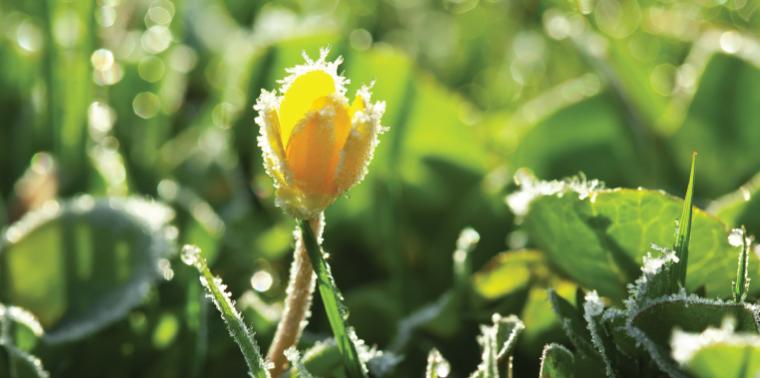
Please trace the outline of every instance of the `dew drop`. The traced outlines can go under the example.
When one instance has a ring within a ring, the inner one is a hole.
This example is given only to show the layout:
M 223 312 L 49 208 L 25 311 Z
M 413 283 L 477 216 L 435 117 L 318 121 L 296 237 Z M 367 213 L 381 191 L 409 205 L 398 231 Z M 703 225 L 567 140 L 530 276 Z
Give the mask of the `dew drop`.
M 450 373 L 451 369 L 450 365 L 447 361 L 443 360 L 444 361 L 440 361 L 436 368 L 436 375 L 443 378 L 447 377 Z
M 273 279 L 272 275 L 268 272 L 264 270 L 259 270 L 253 274 L 250 280 L 252 288 L 259 292 L 265 292 L 269 290 L 272 286 L 274 280 Z
M 733 54 L 738 52 L 742 47 L 743 41 L 741 35 L 734 31 L 726 31 L 721 34 L 719 42 L 720 48 L 725 52 L 729 54 Z
M 750 200 L 752 196 L 750 190 L 743 186 L 739 189 L 743 199 L 745 202 Z
M 737 228 L 733 228 L 729 234 L 728 239 L 728 243 L 732 246 L 737 247 L 741 247 L 743 243 L 744 236 L 744 232 L 741 229 Z
M 181 259 L 184 264 L 198 268 L 200 268 L 202 259 L 201 256 L 201 252 L 200 248 L 194 245 L 184 245 L 181 252 Z

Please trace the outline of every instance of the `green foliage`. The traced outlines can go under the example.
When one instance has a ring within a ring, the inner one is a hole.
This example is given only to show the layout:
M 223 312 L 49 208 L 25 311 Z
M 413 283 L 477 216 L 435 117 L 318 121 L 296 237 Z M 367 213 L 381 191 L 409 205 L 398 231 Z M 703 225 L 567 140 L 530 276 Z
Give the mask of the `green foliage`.
M 206 259 L 201 255 L 201 251 L 197 246 L 185 245 L 182 250 L 182 259 L 184 263 L 195 268 L 200 275 L 200 279 L 209 299 L 213 302 L 225 323 L 232 337 L 240 348 L 249 370 L 249 375 L 253 378 L 270 378 L 268 368 L 261 355 L 253 334 L 248 328 L 234 304 L 230 299 L 231 295 L 220 278 L 214 276 L 209 270 Z
M 544 348 L 541 359 L 541 370 L 539 376 L 541 378 L 570 378 L 575 376 L 575 358 L 572 352 L 560 344 L 547 344 Z
M 753 377 L 760 373 L 760 338 L 756 335 L 735 333 L 729 321 L 720 328 L 709 328 L 701 333 L 678 332 L 673 336 L 673 355 L 685 369 L 694 377 L 706 378 L 730 376 L 735 377 Z
M 524 201 L 523 196 L 528 196 L 529 207 L 524 220 L 524 228 L 546 254 L 552 263 L 578 282 L 616 300 L 622 300 L 626 293 L 626 284 L 633 281 L 650 245 L 671 245 L 676 222 L 682 206 L 680 201 L 662 192 L 642 189 L 598 189 L 578 182 L 576 189 L 570 181 L 557 183 L 538 182 L 526 183 L 522 193 L 513 194 L 513 209 Z M 704 285 L 710 295 L 725 296 L 730 293 L 730 287 L 726 285 L 734 276 L 735 250 L 727 241 L 729 231 L 726 225 L 703 211 L 694 209 L 691 243 L 686 281 L 687 288 L 694 289 Z M 542 187 L 551 189 L 542 193 Z
M 289 376 L 346 377 L 345 363 L 365 362 L 370 376 L 465 376 L 481 363 L 479 374 L 522 377 L 756 376 L 758 297 L 759 262 L 753 237 L 760 236 L 759 63 L 760 12 L 752 1 L 414 1 L 382 0 L 310 1 L 180 0 L 63 1 L 0 1 L 0 253 L 0 309 L 28 309 L 46 332 L 15 318 L 0 347 L 0 377 L 44 376 L 42 365 L 55 376 L 166 377 L 240 376 L 251 369 L 237 351 L 242 347 L 250 365 L 264 365 L 251 350 L 269 344 L 281 313 L 293 240 L 293 222 L 273 205 L 271 180 L 263 172 L 252 105 L 262 89 L 273 90 L 288 68 L 330 46 L 330 60 L 342 55 L 349 96 L 361 85 L 374 82 L 372 98 L 386 102 L 383 134 L 365 180 L 327 209 L 324 249 L 332 252 L 320 281 L 328 289 L 316 300 L 300 343 L 291 351 Z M 230 286 L 226 291 L 204 275 L 226 323 L 214 311 L 196 272 L 180 266 L 174 243 L 199 245 L 210 268 Z M 368 345 L 356 342 L 341 317 L 350 311 L 351 324 Z M 747 227 L 741 246 L 731 242 L 730 229 Z M 690 180 L 692 151 L 700 152 L 699 173 Z M 579 177 L 555 183 L 527 178 L 523 166 L 544 180 Z M 519 329 L 517 341 L 498 332 Z M 240 345 L 223 329 L 232 325 Z M 494 312 L 505 322 L 491 325 Z M 719 342 L 703 343 L 720 332 Z M 671 276 L 686 284 L 680 291 Z
M 9 302 L 23 307 L 34 313 L 46 330 L 45 339 L 50 342 L 59 342 L 83 337 L 121 318 L 144 298 L 151 283 L 159 277 L 159 260 L 169 257 L 173 249 L 173 239 L 167 224 L 174 215 L 171 209 L 159 203 L 136 198 L 96 200 L 89 196 L 82 196 L 63 203 L 52 202 L 26 216 L 4 231 L 0 255 L 0 268 L 3 272 L 2 296 Z

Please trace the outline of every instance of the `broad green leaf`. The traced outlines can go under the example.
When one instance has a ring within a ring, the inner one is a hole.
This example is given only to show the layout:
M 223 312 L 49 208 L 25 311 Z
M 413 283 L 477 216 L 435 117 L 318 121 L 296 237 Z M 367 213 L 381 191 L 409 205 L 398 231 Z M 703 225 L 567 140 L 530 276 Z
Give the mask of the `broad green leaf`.
M 757 307 L 753 305 L 732 303 L 706 299 L 695 296 L 666 296 L 652 301 L 640 308 L 636 307 L 629 309 L 627 328 L 628 334 L 649 353 L 660 369 L 670 372 L 677 371 L 675 363 L 670 356 L 671 352 L 670 340 L 673 333 L 676 329 L 686 332 L 701 332 L 710 327 L 717 327 L 727 320 L 734 321 L 736 331 L 757 334 L 760 329 L 760 320 Z
M 700 155 L 700 173 L 695 182 L 702 196 L 713 197 L 727 192 L 736 188 L 760 169 L 760 151 L 756 148 L 756 141 L 760 140 L 760 129 L 756 125 L 757 105 L 760 101 L 760 69 L 736 56 L 715 53 L 709 61 L 700 80 L 698 89 L 689 108 L 687 117 L 682 126 L 672 137 L 670 143 L 684 182 L 689 170 L 689 157 L 692 151 L 698 151 Z
M 552 182 L 539 185 L 511 195 L 513 210 L 519 210 L 521 205 L 516 205 L 521 195 L 535 195 L 532 201 L 528 199 L 529 208 L 524 220 L 524 226 L 532 239 L 546 254 L 551 262 L 583 286 L 598 290 L 602 295 L 621 301 L 627 294 L 626 285 L 634 280 L 639 274 L 639 266 L 652 244 L 663 246 L 672 245 L 676 222 L 681 211 L 682 201 L 663 192 L 643 189 L 610 189 L 580 188 L 570 189 L 571 184 L 556 184 L 554 192 L 541 193 L 541 185 L 551 186 Z M 699 209 L 694 208 L 686 287 L 692 290 L 704 285 L 711 296 L 726 296 L 730 294 L 730 283 L 735 273 L 736 252 L 728 243 L 728 227 L 717 219 Z M 753 272 L 753 277 L 760 277 L 757 272 Z M 575 189 L 580 190 L 584 195 L 579 195 Z
M 130 309 L 140 302 L 159 273 L 159 260 L 168 257 L 173 250 L 173 233 L 166 226 L 173 216 L 173 211 L 161 204 L 136 198 L 93 199 L 87 195 L 65 202 L 50 202 L 25 217 L 5 230 L 0 248 L 0 268 L 3 272 L 2 294 L 6 300 L 28 310 L 35 315 L 46 330 L 45 341 L 56 342 L 76 339 L 91 333 L 120 318 Z
M 602 94 L 584 100 L 561 109 L 541 121 L 530 129 L 521 140 L 514 156 L 514 166 L 531 168 L 539 177 L 556 179 L 583 172 L 591 177 L 602 179 L 611 184 L 618 185 L 633 185 L 640 182 L 643 175 L 636 155 L 632 137 L 627 129 L 626 120 L 609 94 Z
M 493 258 L 480 270 L 473 275 L 472 282 L 474 291 L 482 298 L 488 300 L 493 300 L 528 289 L 533 279 L 545 279 L 548 273 L 543 256 L 538 251 L 524 250 L 522 251 L 513 251 L 501 253 Z
M 541 356 L 541 365 L 539 377 L 542 378 L 571 378 L 575 377 L 575 358 L 572 352 L 563 346 L 559 344 L 552 343 L 545 346 Z
M 503 370 L 502 366 L 507 366 L 507 376 L 511 375 L 511 363 L 504 364 L 500 362 L 511 357 L 511 353 L 517 343 L 517 339 L 525 327 L 522 321 L 514 315 L 507 317 L 502 317 L 498 314 L 494 314 L 492 319 L 494 324 L 490 326 L 481 325 L 481 335 L 477 338 L 482 350 L 482 359 L 476 371 L 471 374 L 469 378 L 496 378 L 500 377 Z
M 760 235 L 760 174 L 758 174 L 735 191 L 721 197 L 713 202 L 707 207 L 707 211 L 715 215 L 728 225 L 736 227 L 745 226 L 750 234 L 755 235 Z
M 671 341 L 673 357 L 683 369 L 689 372 L 691 376 L 701 378 L 717 378 L 722 377 L 753 378 L 760 375 L 760 336 L 752 334 L 735 333 L 729 321 L 720 328 L 710 328 L 700 333 L 691 333 L 680 331 L 675 332 Z

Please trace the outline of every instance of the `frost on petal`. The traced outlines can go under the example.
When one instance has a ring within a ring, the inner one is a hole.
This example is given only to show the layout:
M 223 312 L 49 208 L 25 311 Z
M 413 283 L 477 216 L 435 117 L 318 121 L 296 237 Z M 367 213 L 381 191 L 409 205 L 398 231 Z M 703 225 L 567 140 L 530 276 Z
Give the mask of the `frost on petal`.
M 337 192 L 342 193 L 361 180 L 366 174 L 368 164 L 372 157 L 375 148 L 378 143 L 378 135 L 385 131 L 380 122 L 385 109 L 385 102 L 370 103 L 370 95 L 369 88 L 365 86 L 361 88 L 357 95 L 361 102 L 355 101 L 351 108 L 354 113 L 352 121 L 352 128 L 341 154 L 336 173 L 335 181 Z
M 260 133 L 258 137 L 258 144 L 262 151 L 263 155 L 264 166 L 267 174 L 275 180 L 275 187 L 280 187 L 287 184 L 289 177 L 289 173 L 285 163 L 285 153 L 280 135 L 280 126 L 277 111 L 279 104 L 279 100 L 274 92 L 263 90 L 254 107 L 258 114 L 254 122 L 260 126 Z
M 341 97 L 345 97 L 345 87 L 348 83 L 347 79 L 337 73 L 338 66 L 343 62 L 341 56 L 331 62 L 327 61 L 328 49 L 321 49 L 319 58 L 315 61 L 304 53 L 303 56 L 306 63 L 286 70 L 290 74 L 280 82 L 281 86 L 280 90 L 283 96 L 282 102 L 279 110 L 279 114 L 282 126 L 282 135 L 283 145 L 287 146 L 292 133 L 297 125 L 312 108 L 318 99 L 334 95 Z

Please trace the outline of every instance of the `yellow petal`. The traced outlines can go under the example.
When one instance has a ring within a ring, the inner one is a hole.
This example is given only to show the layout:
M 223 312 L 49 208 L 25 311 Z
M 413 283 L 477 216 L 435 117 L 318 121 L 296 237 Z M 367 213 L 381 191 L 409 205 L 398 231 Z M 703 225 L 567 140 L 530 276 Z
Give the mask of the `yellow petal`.
M 347 107 L 338 100 L 331 96 L 318 99 L 306 116 L 294 129 L 286 149 L 286 157 L 289 168 L 297 184 L 305 193 L 312 194 L 331 196 L 335 193 L 335 173 L 341 151 L 350 132 L 350 125 Z
M 275 96 L 273 92 L 265 92 L 260 97 L 255 108 L 259 113 L 256 122 L 260 127 L 260 134 L 258 138 L 258 143 L 263 153 L 265 168 L 267 172 L 275 181 L 278 186 L 284 185 L 288 174 L 287 169 L 285 164 L 286 160 L 285 153 L 280 134 L 280 125 L 276 108 L 274 104 Z
M 377 122 L 366 117 L 362 117 L 354 120 L 353 128 L 348 138 L 342 151 L 336 171 L 335 185 L 337 194 L 345 191 L 362 179 L 366 172 L 366 168 L 372 156 L 376 144 L 377 136 L 380 127 Z
M 357 94 L 349 110 L 349 115 L 350 119 L 353 119 L 356 112 L 365 110 L 365 106 L 363 97 L 362 96 Z
M 297 77 L 290 85 L 284 95 L 281 104 L 280 102 L 279 116 L 281 127 L 282 145 L 287 146 L 295 126 L 301 121 L 317 99 L 333 94 L 336 90 L 334 80 L 332 76 L 326 72 L 321 70 L 312 70 Z

